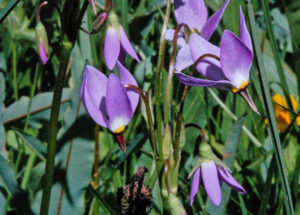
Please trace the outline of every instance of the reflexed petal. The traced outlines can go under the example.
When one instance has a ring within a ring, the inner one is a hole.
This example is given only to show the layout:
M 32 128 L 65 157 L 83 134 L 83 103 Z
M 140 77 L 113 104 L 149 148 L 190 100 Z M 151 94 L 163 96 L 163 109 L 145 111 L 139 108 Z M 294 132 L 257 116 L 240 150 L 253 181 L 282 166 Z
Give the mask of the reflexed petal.
M 231 0 L 226 0 L 222 7 L 211 16 L 206 22 L 201 31 L 201 36 L 207 40 L 211 37 L 218 25 L 228 4 L 230 1 Z
M 239 12 L 240 28 L 240 40 L 250 49 L 251 53 L 253 53 L 252 48 L 252 44 L 250 35 L 247 29 L 246 23 L 245 21 L 244 14 L 243 14 L 241 6 L 240 7 Z
M 109 120 L 109 128 L 112 132 L 116 132 L 120 130 L 121 128 L 126 126 L 130 120 L 132 116 L 132 111 L 129 99 L 124 88 L 121 83 L 117 76 L 115 74 L 111 73 L 108 79 L 107 85 L 106 98 L 106 103 L 107 113 Z
M 125 31 L 124 30 L 122 26 L 119 26 L 119 29 L 121 37 L 121 44 L 124 49 L 128 54 L 139 62 L 139 59 L 128 38 Z
M 189 45 L 184 45 L 179 51 L 176 57 L 175 66 L 174 66 L 176 71 L 179 72 L 180 72 L 190 66 L 193 65 L 193 60 L 191 54 Z
M 41 60 L 44 66 L 47 62 L 48 54 L 49 53 L 47 53 L 42 40 L 40 40 L 39 47 L 39 55 Z
M 203 162 L 203 163 L 200 168 L 201 168 L 201 173 L 203 181 L 204 186 L 208 196 L 214 205 L 218 206 L 221 202 L 221 192 L 217 169 L 215 163 L 212 161 L 208 162 Z
M 207 19 L 207 10 L 205 4 L 203 0 L 174 0 L 175 12 L 175 13 L 177 24 L 185 23 L 186 24 L 191 28 L 195 28 L 200 32 Z
M 194 62 L 200 57 L 205 54 L 209 53 L 218 56 L 220 56 L 220 48 L 210 43 L 202 37 L 194 33 L 190 36 L 190 47 L 192 58 Z M 197 65 L 197 70 L 203 75 L 209 79 L 212 80 L 225 80 L 226 78 L 223 73 L 221 69 L 220 62 L 214 58 L 208 57 L 204 59 Z
M 248 48 L 243 44 L 241 40 L 230 31 L 226 30 L 222 35 L 221 44 L 221 54 L 220 52 L 221 64 L 222 70 L 224 74 L 229 80 L 233 82 L 233 84 L 236 88 L 240 88 L 240 85 L 244 82 L 249 80 L 249 74 L 253 58 L 252 54 Z
M 88 113 L 93 119 L 95 122 L 103 127 L 108 127 L 106 115 L 107 116 L 106 110 L 105 101 L 107 82 L 107 78 L 104 74 L 93 67 L 88 65 L 85 67 L 84 74 L 83 83 L 81 89 L 81 96 L 83 104 L 85 108 Z
M 167 29 L 165 36 L 165 39 L 168 41 L 173 42 L 173 38 L 175 33 L 175 30 L 173 29 Z M 184 36 L 182 32 L 179 32 L 178 34 L 177 41 L 177 45 L 178 47 L 182 47 L 186 45 L 185 39 L 182 37 Z
M 135 79 L 131 73 L 118 61 L 117 64 L 117 66 L 121 83 L 122 85 L 129 84 L 133 85 L 137 87 L 138 87 L 138 85 Z M 133 90 L 128 88 L 127 87 L 126 92 L 130 101 L 130 102 L 133 114 L 134 113 L 138 104 L 139 100 L 139 94 Z
M 231 89 L 232 86 L 230 81 L 225 80 L 221 80 L 217 81 L 201 79 L 186 75 L 180 72 L 175 72 L 176 77 L 180 80 L 179 81 L 186 85 L 190 86 L 203 87 L 213 87 L 218 88 L 223 90 L 227 90 Z
M 227 169 L 222 167 L 217 167 L 219 175 L 221 179 L 221 181 L 223 181 L 229 186 L 235 190 L 241 193 L 241 194 L 245 194 L 246 192 L 244 188 L 235 180 Z
M 194 173 L 192 181 L 192 184 L 190 194 L 190 205 L 192 206 L 194 199 L 194 198 L 198 191 L 199 185 L 201 180 L 200 175 L 201 177 L 200 173 L 201 174 L 200 168 L 198 168 Z
M 107 67 L 111 70 L 113 69 L 116 63 L 120 53 L 120 42 L 117 33 L 114 28 L 110 26 L 111 27 L 108 27 L 106 34 L 104 48 L 104 55 Z

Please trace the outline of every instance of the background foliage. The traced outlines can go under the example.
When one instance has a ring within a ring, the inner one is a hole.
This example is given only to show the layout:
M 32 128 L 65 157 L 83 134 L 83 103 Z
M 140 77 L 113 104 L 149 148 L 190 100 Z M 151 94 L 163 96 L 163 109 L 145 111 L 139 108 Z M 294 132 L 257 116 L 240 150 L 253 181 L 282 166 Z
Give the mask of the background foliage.
M 0 178 L 0 214 L 38 214 L 40 207 L 45 165 L 46 147 L 51 104 L 55 79 L 59 65 L 61 25 L 57 11 L 52 7 L 44 7 L 41 16 L 42 21 L 46 27 L 50 45 L 50 61 L 43 67 L 39 62 L 35 42 L 35 10 L 40 2 L 33 0 L 1 0 L 0 5 Z M 126 156 L 121 152 L 111 134 L 105 129 L 100 128 L 99 142 L 100 146 L 98 177 L 99 185 L 95 190 L 92 184 L 93 175 L 95 132 L 97 128 L 82 106 L 76 119 L 79 102 L 83 68 L 87 62 L 105 72 L 110 72 L 105 68 L 103 57 L 104 31 L 90 36 L 81 31 L 71 56 L 71 66 L 64 88 L 61 108 L 57 150 L 55 161 L 55 175 L 50 204 L 49 214 L 56 214 L 62 185 L 66 179 L 65 192 L 63 199 L 61 214 L 113 214 L 120 214 L 116 196 L 118 188 L 130 182 L 133 175 L 140 166 L 148 167 L 145 184 L 149 187 L 153 196 L 152 214 L 162 214 L 163 206 L 146 127 L 143 108 L 139 108 L 125 133 L 128 148 Z M 231 158 L 226 160 L 235 177 L 248 192 L 243 196 L 222 185 L 223 194 L 222 203 L 219 207 L 213 206 L 207 198 L 202 186 L 201 194 L 197 196 L 192 208 L 189 203 L 190 182 L 187 178 L 198 155 L 198 148 L 201 138 L 200 132 L 192 128 L 186 129 L 186 143 L 183 149 L 179 175 L 179 188 L 178 195 L 188 214 L 284 214 L 284 194 L 281 188 L 278 170 L 275 163 L 274 150 L 265 120 L 266 116 L 257 73 L 258 69 L 255 62 L 252 69 L 249 89 L 262 116 L 255 115 L 240 97 L 223 91 L 200 88 L 191 88 L 187 96 L 184 112 L 184 123 L 194 123 L 204 128 L 208 142 L 220 158 L 226 153 L 230 153 Z M 153 84 L 158 56 L 158 50 L 165 9 L 165 1 L 159 0 L 115 0 L 115 7 L 120 19 L 141 59 L 140 64 L 127 57 L 126 65 L 136 78 L 140 88 L 153 94 Z M 271 1 L 269 3 L 272 26 L 284 75 L 287 80 L 289 91 L 296 99 L 299 105 L 300 81 L 300 1 Z M 261 1 L 256 0 L 252 1 L 254 8 L 256 25 L 259 30 L 259 42 L 268 82 L 272 96 L 277 93 L 284 95 L 284 87 L 279 76 L 276 58 L 274 58 L 273 44 L 268 33 Z M 292 129 L 280 135 L 288 177 L 296 214 L 300 212 L 299 196 L 300 140 L 299 128 Z M 211 41 L 216 44 L 220 39 L 221 34 L 226 28 L 237 34 L 239 30 L 238 7 L 242 4 L 246 17 L 247 9 L 243 0 L 231 0 L 220 24 Z M 163 64 L 163 73 L 162 86 L 166 86 L 168 65 L 171 52 L 171 44 L 166 42 L 167 47 Z M 177 108 L 183 89 L 183 85 L 174 79 L 172 103 Z M 95 16 L 89 6 L 81 27 L 90 29 Z M 223 0 L 211 0 L 206 1 L 210 14 L 222 5 Z M 64 180 L 67 154 L 72 141 L 73 147 L 67 176 Z M 174 28 L 176 24 L 172 8 L 171 18 L 168 26 Z M 97 0 L 96 4 L 99 11 L 104 8 L 105 1 Z M 171 114 L 173 119 L 178 109 L 173 108 Z M 293 112 L 299 113 L 299 108 Z M 98 208 L 96 213 L 92 208 Z

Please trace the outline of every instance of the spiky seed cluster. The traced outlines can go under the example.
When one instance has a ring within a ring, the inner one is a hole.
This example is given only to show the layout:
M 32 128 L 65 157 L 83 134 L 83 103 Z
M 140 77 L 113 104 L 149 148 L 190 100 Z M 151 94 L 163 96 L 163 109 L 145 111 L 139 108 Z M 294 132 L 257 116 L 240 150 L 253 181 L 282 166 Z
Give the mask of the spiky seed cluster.
M 131 184 L 125 185 L 122 187 L 118 189 L 118 200 L 121 210 L 121 214 L 124 215 L 146 215 L 150 214 L 151 210 L 152 195 L 149 191 L 148 187 L 144 186 L 144 174 L 149 171 L 144 167 L 140 167 L 134 175 Z

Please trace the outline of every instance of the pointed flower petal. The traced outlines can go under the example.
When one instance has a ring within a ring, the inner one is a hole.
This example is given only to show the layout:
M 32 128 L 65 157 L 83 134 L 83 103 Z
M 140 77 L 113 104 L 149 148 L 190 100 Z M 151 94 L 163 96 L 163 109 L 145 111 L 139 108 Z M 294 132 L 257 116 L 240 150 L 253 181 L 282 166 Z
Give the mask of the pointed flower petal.
M 130 120 L 132 116 L 132 111 L 129 99 L 124 88 L 121 83 L 117 76 L 115 74 L 111 73 L 108 79 L 107 85 L 106 98 L 106 105 L 107 113 L 109 120 L 109 128 L 112 132 L 116 133 L 120 133 L 124 131 L 125 127 L 128 123 Z
M 221 192 L 217 169 L 215 163 L 212 161 L 208 161 L 210 162 L 203 162 L 203 164 L 201 166 L 201 173 L 205 189 L 207 193 L 209 198 L 212 202 L 214 205 L 218 206 L 221 202 Z
M 244 83 L 249 81 L 249 74 L 252 62 L 253 57 L 251 52 L 244 44 L 241 40 L 230 31 L 226 30 L 222 35 L 221 44 L 221 49 L 220 58 L 222 70 L 225 75 L 233 84 L 236 88 L 240 88 Z
M 218 56 L 220 56 L 220 48 L 210 43 L 202 37 L 198 35 L 194 32 L 190 37 L 190 47 L 192 58 L 194 62 L 198 60 L 198 58 L 205 54 L 209 53 Z M 223 73 L 221 69 L 221 66 L 219 61 L 213 58 L 209 57 L 208 57 L 204 59 L 197 65 L 197 68 L 198 72 L 199 72 L 206 77 L 211 80 L 226 80 L 226 78 Z
M 44 66 L 47 62 L 48 54 L 49 53 L 47 53 L 44 45 L 42 40 L 40 40 L 39 47 L 39 55 L 41 60 Z
M 107 127 L 108 125 L 106 109 L 105 102 L 106 90 L 107 82 L 107 78 L 104 74 L 93 67 L 88 65 L 87 65 L 84 70 L 84 75 L 83 82 L 81 90 L 81 96 L 83 104 L 86 110 L 95 122 L 103 127 Z
M 106 34 L 104 48 L 104 56 L 107 67 L 111 70 L 113 69 L 116 63 L 120 53 L 120 42 L 117 33 L 113 27 L 111 26 L 109 27 L 108 28 Z
M 192 184 L 190 194 L 190 205 L 192 206 L 194 199 L 194 198 L 198 191 L 199 186 L 201 179 L 201 174 L 200 176 L 201 172 L 199 167 L 194 173 L 192 181 Z
M 248 47 L 251 52 L 252 53 L 253 53 L 252 46 L 251 38 L 249 32 L 248 32 L 244 16 L 244 14 L 243 14 L 241 6 L 240 5 L 239 11 L 240 9 L 239 13 L 240 27 L 240 40 Z
M 201 31 L 201 36 L 207 40 L 211 37 L 218 25 L 228 4 L 230 1 L 231 0 L 226 0 L 222 7 L 211 16 L 206 22 Z
M 204 0 L 174 0 L 175 12 L 175 13 L 177 24 L 185 23 L 186 24 L 191 28 L 195 28 L 200 32 L 205 23 L 207 19 L 207 10 L 205 5 Z
M 180 80 L 179 81 L 186 85 L 190 86 L 203 87 L 213 87 L 218 88 L 224 90 L 228 90 L 232 88 L 231 82 L 226 80 L 222 80 L 218 81 L 208 80 L 197 78 L 190 76 L 184 74 L 180 72 L 175 72 L 176 77 Z
M 89 0 L 89 2 L 93 10 L 94 14 L 97 14 L 95 2 L 95 0 Z
M 192 58 L 190 48 L 188 44 L 186 45 L 184 45 L 179 51 L 176 57 L 175 65 L 175 69 L 178 73 L 179 72 L 185 69 L 190 66 L 194 63 Z
M 218 165 L 217 170 L 218 168 L 218 173 L 220 177 L 221 181 L 223 181 L 229 186 L 235 190 L 241 193 L 241 194 L 245 194 L 246 192 L 244 188 L 234 179 L 230 173 L 226 168 L 220 167 Z
M 178 33 L 177 41 L 177 45 L 178 47 L 182 47 L 186 45 L 186 44 L 183 33 L 181 32 Z M 168 41 L 173 42 L 174 34 L 175 34 L 175 30 L 173 29 L 167 29 L 165 36 L 165 39 Z
M 122 26 L 119 26 L 119 29 L 121 37 L 121 44 L 124 50 L 132 57 L 139 62 L 140 62 L 138 57 L 128 38 L 125 31 L 124 30 Z
M 122 85 L 129 84 L 133 85 L 137 87 L 138 87 L 138 85 L 135 79 L 131 73 L 118 61 L 117 64 L 117 66 L 121 83 Z M 131 89 L 126 89 L 126 93 L 127 93 L 131 106 L 133 114 L 134 113 L 137 107 L 139 100 L 139 94 L 133 90 Z

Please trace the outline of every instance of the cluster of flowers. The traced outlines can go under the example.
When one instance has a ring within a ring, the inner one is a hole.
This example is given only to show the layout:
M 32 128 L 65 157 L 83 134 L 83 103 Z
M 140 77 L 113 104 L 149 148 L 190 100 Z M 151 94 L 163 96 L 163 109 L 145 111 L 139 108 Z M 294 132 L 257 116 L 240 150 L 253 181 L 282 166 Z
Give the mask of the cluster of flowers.
M 257 109 L 247 89 L 249 82 L 249 74 L 253 58 L 251 37 L 247 29 L 244 16 L 241 7 L 239 12 L 240 26 L 240 37 L 227 30 L 222 33 L 220 47 L 216 46 L 208 41 L 216 29 L 230 0 L 226 0 L 223 6 L 209 18 L 207 19 L 208 12 L 203 0 L 174 0 L 175 15 L 178 25 L 183 24 L 189 29 L 181 30 L 168 29 L 166 33 L 166 40 L 171 41 L 176 38 L 180 49 L 177 55 L 175 64 L 176 76 L 183 84 L 191 86 L 212 87 L 240 94 L 257 114 Z M 81 89 L 81 96 L 83 104 L 87 112 L 97 124 L 108 129 L 114 134 L 122 150 L 126 151 L 126 147 L 123 132 L 133 116 L 139 101 L 139 94 L 131 88 L 125 87 L 129 85 L 137 87 L 137 83 L 133 76 L 124 65 L 126 53 L 139 62 L 139 59 L 115 13 L 111 11 L 101 13 L 97 18 L 100 27 L 107 24 L 104 48 L 104 56 L 107 68 L 111 71 L 117 65 L 119 77 L 112 73 L 108 77 L 103 73 L 92 66 L 87 65 L 84 70 L 83 81 Z M 221 193 L 220 184 L 224 182 L 242 194 L 246 193 L 242 186 L 231 176 L 230 171 L 213 153 L 208 144 L 204 143 L 200 146 L 201 158 L 192 171 L 193 177 L 190 195 L 190 204 L 192 205 L 202 177 L 205 189 L 212 203 L 218 206 L 221 202 Z M 39 53 L 42 63 L 46 64 L 49 50 L 45 30 L 39 21 L 37 27 L 37 41 Z M 197 71 L 207 79 L 198 78 L 187 75 L 182 72 L 186 68 L 195 64 Z M 91 6 L 95 12 L 95 6 L 94 1 L 90 0 Z

